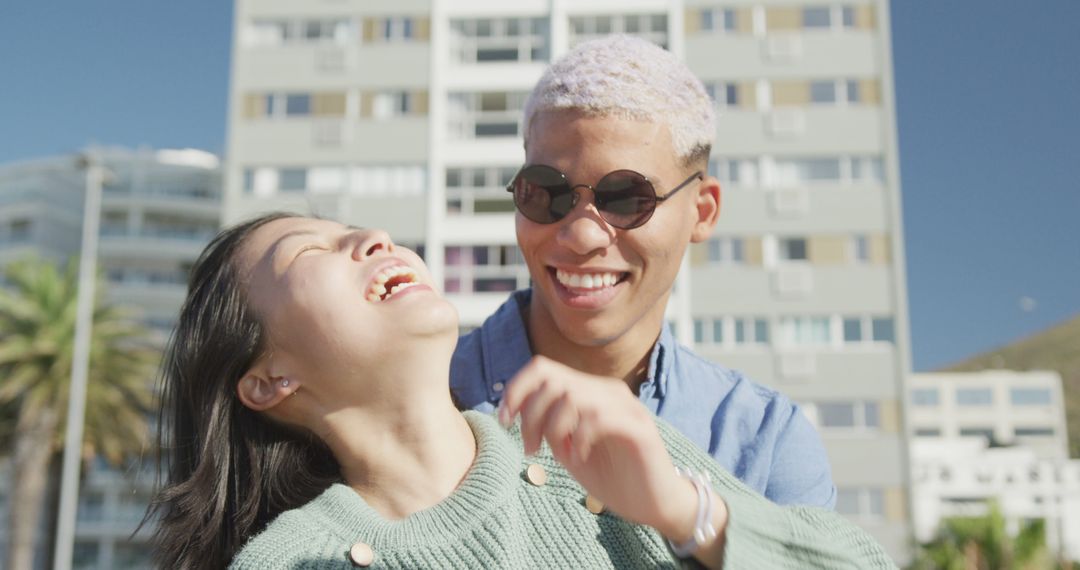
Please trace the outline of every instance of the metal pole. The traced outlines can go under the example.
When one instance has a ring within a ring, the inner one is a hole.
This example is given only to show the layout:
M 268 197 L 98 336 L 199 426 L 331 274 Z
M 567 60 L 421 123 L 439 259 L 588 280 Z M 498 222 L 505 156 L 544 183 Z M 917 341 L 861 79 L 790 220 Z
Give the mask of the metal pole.
M 71 570 L 79 484 L 80 464 L 84 424 L 96 275 L 96 263 L 102 187 L 106 172 L 91 153 L 86 153 L 80 159 L 80 165 L 85 169 L 86 189 L 78 280 L 76 326 L 64 447 L 60 502 L 58 517 L 54 563 L 56 570 Z

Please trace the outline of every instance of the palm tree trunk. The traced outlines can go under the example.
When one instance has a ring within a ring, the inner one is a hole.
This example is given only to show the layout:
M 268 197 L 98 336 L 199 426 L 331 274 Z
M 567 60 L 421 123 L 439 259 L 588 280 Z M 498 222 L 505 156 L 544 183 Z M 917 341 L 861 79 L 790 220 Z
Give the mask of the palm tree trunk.
M 57 412 L 47 409 L 33 417 L 20 416 L 15 435 L 14 474 L 9 519 L 9 546 L 7 567 L 11 570 L 32 570 L 34 561 L 35 536 L 40 524 L 44 495 L 46 490 L 48 469 L 57 427 Z

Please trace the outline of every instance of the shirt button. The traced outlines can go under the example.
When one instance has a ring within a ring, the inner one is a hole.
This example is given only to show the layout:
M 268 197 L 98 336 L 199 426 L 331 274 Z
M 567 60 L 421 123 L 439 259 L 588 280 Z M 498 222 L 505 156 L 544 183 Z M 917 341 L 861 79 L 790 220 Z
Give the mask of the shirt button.
M 603 512 L 605 507 L 603 503 L 590 494 L 585 497 L 585 505 L 588 511 L 594 514 L 598 515 Z
M 352 562 L 355 566 L 364 567 L 370 566 L 374 559 L 374 553 L 370 546 L 362 542 L 358 542 L 350 548 L 349 555 Z
M 503 382 L 495 382 L 492 386 L 493 390 L 497 392 L 502 392 L 505 386 Z
M 530 464 L 526 471 L 526 477 L 529 482 L 536 486 L 543 486 L 547 480 L 547 475 L 545 469 L 540 464 Z

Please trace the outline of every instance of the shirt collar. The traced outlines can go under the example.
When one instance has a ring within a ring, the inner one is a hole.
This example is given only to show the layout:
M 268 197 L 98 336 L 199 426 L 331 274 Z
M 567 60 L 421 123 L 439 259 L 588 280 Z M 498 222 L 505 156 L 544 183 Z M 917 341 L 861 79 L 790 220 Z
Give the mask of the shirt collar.
M 490 398 L 501 399 L 503 391 L 494 389 L 494 384 L 499 383 L 506 384 L 533 356 L 521 312 L 528 307 L 531 299 L 531 289 L 524 289 L 513 293 L 484 324 L 481 335 L 484 364 L 484 374 Z
M 669 327 L 665 324 L 662 328 L 659 339 L 654 346 L 650 355 L 648 370 L 645 381 L 655 383 L 657 397 L 662 398 L 666 395 L 669 373 L 673 366 L 676 346 L 676 341 Z
M 493 387 L 495 383 L 506 384 L 533 356 L 522 314 L 528 307 L 531 301 L 531 288 L 514 292 L 484 324 L 482 338 L 485 379 L 490 397 L 500 399 L 503 393 Z M 650 353 L 646 382 L 655 382 L 657 397 L 662 398 L 666 395 L 669 372 L 674 364 L 676 341 L 669 326 L 665 324 L 661 330 L 660 336 Z

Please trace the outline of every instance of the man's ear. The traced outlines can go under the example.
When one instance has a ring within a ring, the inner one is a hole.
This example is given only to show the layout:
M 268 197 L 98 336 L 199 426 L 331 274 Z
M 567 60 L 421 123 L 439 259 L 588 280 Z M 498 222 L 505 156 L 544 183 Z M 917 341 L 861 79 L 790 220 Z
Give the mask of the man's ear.
M 697 216 L 691 234 L 691 242 L 699 243 L 708 239 L 717 223 L 721 207 L 722 190 L 718 179 L 711 176 L 705 176 L 699 185 L 695 199 L 695 204 Z
M 284 377 L 275 377 L 267 374 L 265 369 L 258 366 L 248 371 L 237 384 L 237 394 L 242 403 L 250 409 L 257 411 L 265 411 L 274 407 L 282 401 L 292 395 L 299 387 L 299 383 Z

